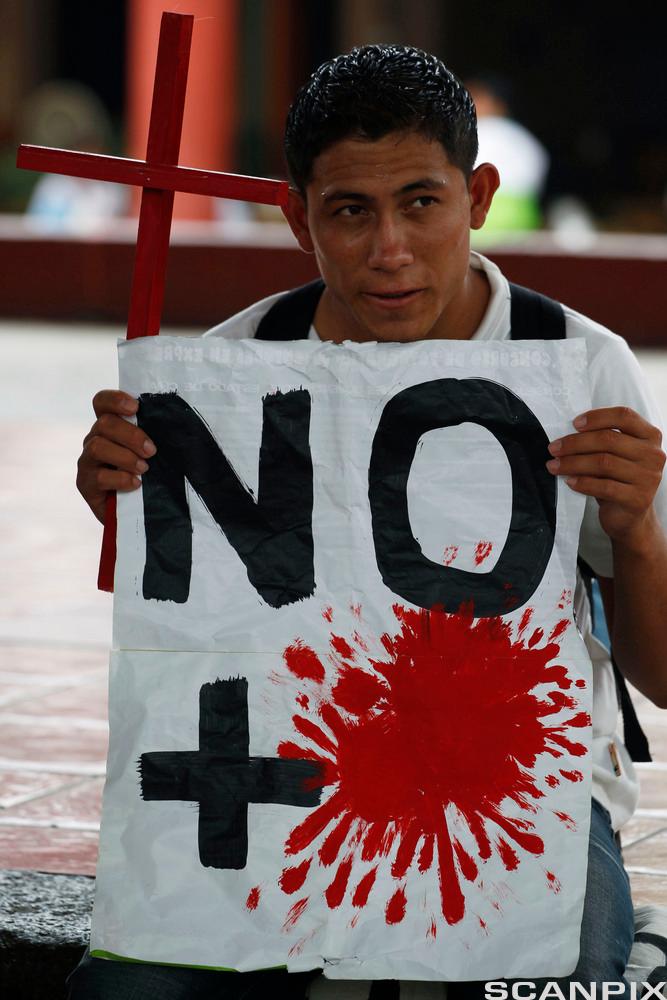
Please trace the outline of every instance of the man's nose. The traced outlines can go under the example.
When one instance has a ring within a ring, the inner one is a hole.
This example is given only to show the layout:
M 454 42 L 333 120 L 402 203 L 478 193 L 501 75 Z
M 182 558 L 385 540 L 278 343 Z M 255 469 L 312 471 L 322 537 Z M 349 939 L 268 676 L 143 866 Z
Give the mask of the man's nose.
M 413 257 L 405 229 L 400 220 L 388 216 L 378 219 L 372 235 L 372 241 L 367 262 L 371 268 L 388 271 L 395 271 L 413 262 Z

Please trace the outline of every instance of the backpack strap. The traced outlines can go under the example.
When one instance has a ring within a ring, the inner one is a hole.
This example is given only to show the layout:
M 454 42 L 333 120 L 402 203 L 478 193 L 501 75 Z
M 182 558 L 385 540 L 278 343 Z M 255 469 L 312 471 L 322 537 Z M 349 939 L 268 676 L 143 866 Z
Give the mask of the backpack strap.
M 559 303 L 541 294 L 514 283 L 510 283 L 511 301 L 511 321 L 510 340 L 536 339 L 553 340 L 565 339 L 566 335 L 564 310 Z
M 285 293 L 274 303 L 261 319 L 255 334 L 255 339 L 277 341 L 307 339 L 317 307 L 325 286 L 321 278 Z
M 651 762 L 652 758 L 647 738 L 640 724 L 624 677 L 617 664 L 612 650 L 610 650 L 618 703 L 620 708 L 623 721 L 624 743 L 633 762 Z M 592 588 L 593 579 L 595 575 L 591 567 L 582 558 L 578 557 L 577 564 L 587 590 L 593 627 L 595 623 L 595 612 Z
M 510 336 L 512 340 L 533 339 L 556 340 L 566 337 L 565 314 L 560 303 L 529 289 L 510 283 L 511 299 L 511 327 Z M 623 721 L 624 742 L 632 760 L 636 762 L 652 761 L 647 739 L 641 727 L 624 678 L 616 663 L 612 649 L 610 653 L 618 699 Z M 594 605 L 592 589 L 593 570 L 579 557 L 578 567 L 586 587 L 594 628 Z

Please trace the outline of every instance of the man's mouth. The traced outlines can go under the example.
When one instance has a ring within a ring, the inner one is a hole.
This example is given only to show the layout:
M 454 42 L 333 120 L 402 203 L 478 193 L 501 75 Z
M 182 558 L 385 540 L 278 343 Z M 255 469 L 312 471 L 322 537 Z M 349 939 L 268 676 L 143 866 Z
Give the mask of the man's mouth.
M 415 288 L 411 289 L 395 290 L 377 292 L 370 291 L 365 293 L 366 297 L 378 304 L 389 308 L 402 306 L 411 302 L 424 290 L 420 288 Z

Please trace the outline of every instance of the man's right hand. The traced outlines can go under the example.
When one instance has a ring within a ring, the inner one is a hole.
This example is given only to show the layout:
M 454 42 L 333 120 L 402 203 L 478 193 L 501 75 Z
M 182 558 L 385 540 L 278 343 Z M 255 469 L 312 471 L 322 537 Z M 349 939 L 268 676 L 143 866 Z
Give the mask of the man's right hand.
M 78 460 L 77 487 L 99 521 L 104 523 L 107 496 L 110 492 L 117 491 L 125 492 L 137 489 L 141 484 L 140 476 L 148 469 L 147 460 L 156 453 L 155 445 L 139 427 L 125 419 L 137 413 L 138 403 L 134 398 L 120 390 L 102 390 L 95 395 L 92 402 L 97 419 L 84 439 L 82 453 Z

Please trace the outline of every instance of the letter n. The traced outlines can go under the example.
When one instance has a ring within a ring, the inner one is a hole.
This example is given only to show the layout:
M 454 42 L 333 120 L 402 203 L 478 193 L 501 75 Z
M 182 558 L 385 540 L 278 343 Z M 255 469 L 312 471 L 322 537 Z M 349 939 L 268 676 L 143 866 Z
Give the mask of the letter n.
M 310 394 L 304 389 L 264 396 L 262 436 L 259 454 L 259 484 L 257 500 L 235 472 L 202 417 L 175 393 L 142 394 L 139 398 L 138 423 L 156 444 L 157 452 L 143 478 L 143 496 L 146 539 L 146 560 L 143 578 L 143 597 L 184 603 L 188 599 L 192 565 L 192 523 L 186 495 L 186 479 L 244 563 L 251 584 L 267 604 L 277 608 L 310 596 L 314 591 L 314 551 L 312 530 L 313 472 L 309 442 Z

